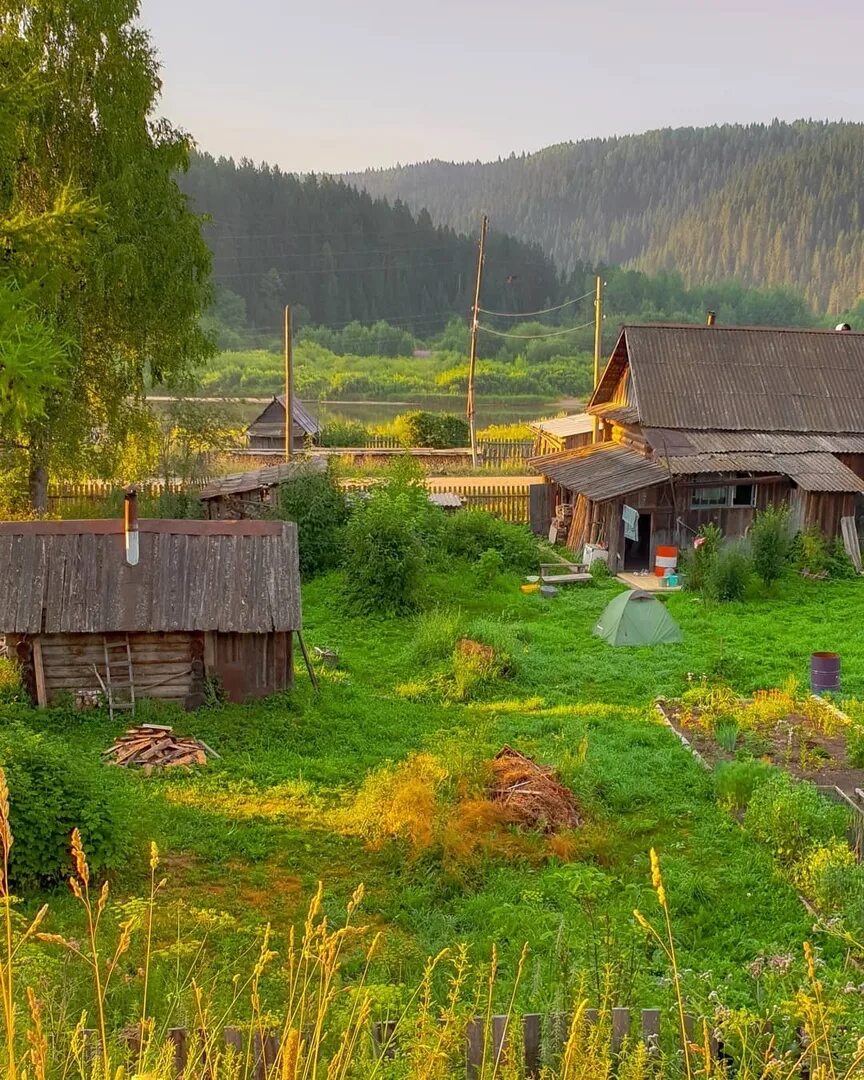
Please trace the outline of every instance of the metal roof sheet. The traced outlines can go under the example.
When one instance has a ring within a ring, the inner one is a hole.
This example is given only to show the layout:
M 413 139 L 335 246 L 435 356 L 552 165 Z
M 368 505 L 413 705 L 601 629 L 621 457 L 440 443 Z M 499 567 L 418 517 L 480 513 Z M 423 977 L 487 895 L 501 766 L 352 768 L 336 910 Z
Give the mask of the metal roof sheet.
M 528 464 L 564 487 L 577 491 L 596 501 L 601 501 L 667 481 L 668 473 L 662 466 L 647 458 L 615 443 L 602 443 L 590 447 L 560 452 L 531 459 Z
M 220 477 L 200 490 L 199 498 L 203 500 L 234 494 L 254 491 L 275 486 L 281 483 L 311 472 L 326 472 L 326 458 L 320 454 L 309 457 Z
M 864 334 L 849 332 L 706 326 L 636 325 L 625 326 L 589 408 L 594 412 L 607 403 L 622 371 L 624 345 L 629 362 L 639 421 L 647 427 L 818 433 L 864 433 Z
M 752 432 L 720 431 L 704 431 L 646 428 L 642 430 L 650 446 L 665 456 L 673 456 L 706 453 L 751 452 L 806 453 L 818 452 L 839 453 L 864 453 L 864 434 L 810 434 L 760 431 Z
M 665 459 L 673 475 L 689 475 L 719 473 L 781 474 L 790 478 L 803 490 L 829 492 L 864 492 L 864 481 L 849 468 L 830 453 L 825 452 L 789 453 L 732 453 L 671 456 Z
M 532 421 L 530 425 L 532 429 L 558 437 L 567 437 L 573 435 L 588 433 L 593 430 L 594 419 L 589 413 L 578 413 L 546 420 Z
M 284 522 L 140 521 L 139 526 L 140 560 L 134 568 L 126 563 L 122 521 L 0 523 L 0 633 L 73 633 L 202 631 L 249 632 L 291 631 L 301 627 L 300 589 L 296 525 Z

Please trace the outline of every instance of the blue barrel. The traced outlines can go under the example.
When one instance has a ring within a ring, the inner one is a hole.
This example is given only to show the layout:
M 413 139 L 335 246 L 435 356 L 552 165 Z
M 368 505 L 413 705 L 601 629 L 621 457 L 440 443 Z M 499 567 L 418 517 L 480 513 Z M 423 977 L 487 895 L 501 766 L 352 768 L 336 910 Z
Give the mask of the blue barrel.
M 839 654 L 828 652 L 816 652 L 811 655 L 811 689 L 814 694 L 840 691 L 840 658 Z

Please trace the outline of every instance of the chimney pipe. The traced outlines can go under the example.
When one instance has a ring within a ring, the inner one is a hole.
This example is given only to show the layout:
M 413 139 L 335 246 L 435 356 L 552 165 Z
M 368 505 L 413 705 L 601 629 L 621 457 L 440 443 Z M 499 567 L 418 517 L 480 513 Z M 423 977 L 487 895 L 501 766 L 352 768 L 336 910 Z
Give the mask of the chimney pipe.
M 131 566 L 139 565 L 139 541 L 138 518 L 137 491 L 134 487 L 127 490 L 124 497 L 124 517 L 125 551 L 127 564 Z
M 713 311 L 708 311 L 707 314 L 706 325 L 710 327 L 715 325 L 716 319 L 716 313 Z

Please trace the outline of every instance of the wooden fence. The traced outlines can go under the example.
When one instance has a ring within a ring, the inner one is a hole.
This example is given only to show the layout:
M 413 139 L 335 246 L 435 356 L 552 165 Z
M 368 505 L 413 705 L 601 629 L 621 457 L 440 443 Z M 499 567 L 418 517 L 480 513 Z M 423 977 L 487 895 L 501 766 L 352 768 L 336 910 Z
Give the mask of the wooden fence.
M 502 482 L 479 485 L 460 483 L 458 477 L 452 480 L 431 482 L 427 484 L 430 494 L 449 492 L 458 495 L 461 499 L 465 508 L 486 510 L 510 522 L 525 524 L 530 523 L 530 490 L 528 486 Z
M 539 1077 L 543 1066 L 556 1063 L 570 1035 L 571 1017 L 566 1014 L 549 1015 L 527 1014 L 519 1017 L 500 1015 L 470 1020 L 465 1028 L 464 1063 L 466 1080 L 476 1080 L 486 1069 L 498 1074 L 503 1063 L 524 1077 Z M 274 1080 L 281 1075 L 280 1036 L 228 1027 L 218 1036 L 182 1028 L 169 1028 L 166 1040 L 174 1046 L 174 1066 L 176 1073 L 189 1075 L 190 1058 L 193 1053 L 200 1059 L 200 1076 L 210 1076 L 217 1055 L 230 1052 L 241 1064 L 241 1074 L 256 1080 Z M 663 1022 L 661 1009 L 612 1008 L 602 1019 L 604 1030 L 602 1035 L 613 1055 L 619 1054 L 626 1043 L 643 1042 L 651 1056 L 659 1055 L 662 1036 L 667 1052 L 681 1047 L 681 1034 L 677 1017 L 670 1013 Z M 369 1031 L 373 1053 L 384 1060 L 399 1057 L 401 1040 L 396 1020 L 373 1023 Z M 688 1043 L 704 1046 L 704 1023 L 689 1014 L 684 1018 Z M 709 1051 L 716 1061 L 728 1063 L 734 1069 L 734 1062 L 709 1026 Z M 99 1056 L 98 1032 L 93 1028 L 84 1031 L 85 1056 L 92 1061 Z M 132 1030 L 125 1035 L 130 1054 L 137 1054 L 140 1046 L 140 1032 Z M 584 1011 L 585 1025 L 596 1025 L 602 1017 L 596 1008 Z M 809 1075 L 806 1063 L 801 1063 L 799 1075 L 804 1080 Z M 769 1035 L 770 1027 L 766 1024 L 762 1033 Z
M 479 439 L 478 448 L 484 463 L 493 465 L 527 460 L 534 453 L 535 443 L 533 439 L 524 440 L 508 439 Z M 403 449 L 403 445 L 395 435 L 371 435 L 365 441 L 363 449 Z

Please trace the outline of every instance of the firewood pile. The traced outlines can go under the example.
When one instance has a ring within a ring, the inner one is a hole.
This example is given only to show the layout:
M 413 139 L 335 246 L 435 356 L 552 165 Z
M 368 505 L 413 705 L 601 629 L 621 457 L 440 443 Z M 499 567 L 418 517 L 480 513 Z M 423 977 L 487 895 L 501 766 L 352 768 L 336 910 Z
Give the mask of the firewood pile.
M 490 763 L 492 779 L 489 795 L 491 800 L 504 805 L 513 823 L 526 827 L 551 832 L 578 827 L 583 823 L 573 793 L 559 782 L 554 768 L 538 764 L 529 757 L 506 745 Z
M 113 745 L 103 752 L 102 757 L 108 763 L 124 767 L 140 767 L 147 773 L 157 769 L 205 765 L 209 757 L 218 758 L 218 754 L 204 743 L 191 737 L 175 735 L 169 725 L 143 724 L 128 729 Z

